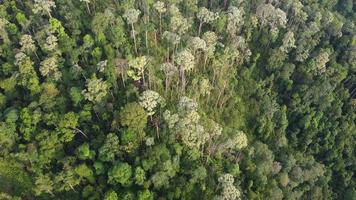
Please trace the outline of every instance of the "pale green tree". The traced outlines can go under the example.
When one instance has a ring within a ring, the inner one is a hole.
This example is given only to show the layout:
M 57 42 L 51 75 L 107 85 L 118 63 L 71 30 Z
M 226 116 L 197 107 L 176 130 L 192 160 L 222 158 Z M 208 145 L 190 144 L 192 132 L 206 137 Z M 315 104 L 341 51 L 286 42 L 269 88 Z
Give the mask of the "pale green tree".
M 242 8 L 238 8 L 233 6 L 229 8 L 228 13 L 227 32 L 229 33 L 230 37 L 234 37 L 241 29 L 243 24 L 244 24 L 244 11 Z
M 323 52 L 319 54 L 315 59 L 317 74 L 322 74 L 326 72 L 326 65 L 329 61 L 329 53 L 327 52 Z
M 129 68 L 126 72 L 129 77 L 130 77 L 135 81 L 141 80 L 139 79 L 142 78 L 144 85 L 145 83 L 145 74 L 144 74 L 146 67 L 148 63 L 148 60 L 146 56 L 141 56 L 135 58 L 129 59 L 128 64 Z
M 173 64 L 169 62 L 166 62 L 161 65 L 161 70 L 164 72 L 165 76 L 165 91 L 168 92 L 169 87 L 170 89 L 170 85 L 172 78 L 172 77 L 176 75 L 178 71 L 177 67 Z
M 239 150 L 245 148 L 248 144 L 248 140 L 246 134 L 242 131 L 238 131 L 233 137 L 228 139 L 226 143 L 224 144 L 224 148 L 232 151 L 237 150 Z
M 162 96 L 158 93 L 154 91 L 150 90 L 147 90 L 143 92 L 139 98 L 139 104 L 143 107 L 144 107 L 147 113 L 147 115 L 151 116 L 155 114 L 156 110 L 156 108 L 160 106 L 162 107 L 165 105 L 165 101 Z
M 283 43 L 281 47 L 280 48 L 281 51 L 287 53 L 291 50 L 289 49 L 296 48 L 295 43 L 294 33 L 292 31 L 288 31 L 285 35 L 283 39 Z
M 85 99 L 94 103 L 100 103 L 106 97 L 108 93 L 108 88 L 109 90 L 107 83 L 100 78 L 100 79 L 97 78 L 95 74 L 92 77 L 86 81 L 86 89 L 83 90 L 82 93 L 84 95 Z
M 101 161 L 112 162 L 114 161 L 116 156 L 118 156 L 120 152 L 120 143 L 119 139 L 116 134 L 112 133 L 109 133 L 106 137 L 104 144 L 99 148 L 99 158 Z
M 181 78 L 181 84 L 182 88 L 181 88 L 183 92 L 185 91 L 186 81 L 185 76 L 185 72 L 194 69 L 195 65 L 195 58 L 193 54 L 189 51 L 185 49 L 186 50 L 183 50 L 176 55 L 176 59 L 175 60 L 176 64 L 180 67 L 179 70 Z
M 170 130 L 174 133 L 175 137 L 179 140 L 190 149 L 200 149 L 204 145 L 208 137 L 206 136 L 207 132 L 203 129 L 205 128 L 200 124 L 200 116 L 198 112 L 198 104 L 193 100 L 185 96 L 180 98 L 178 105 L 178 110 L 177 114 L 171 114 L 168 110 L 164 112 L 164 118 L 167 123 Z
M 34 8 L 32 10 L 35 14 L 37 13 L 41 13 L 41 14 L 45 13 L 49 15 L 49 17 L 52 17 L 51 13 L 51 9 L 56 7 L 55 2 L 52 0 L 34 0 L 34 6 L 33 4 Z
M 282 10 L 278 8 L 275 8 L 272 4 L 268 3 L 270 4 L 262 4 L 258 6 L 256 11 L 256 15 L 260 22 L 262 26 L 266 25 L 270 25 L 271 33 L 275 38 L 278 34 L 279 30 L 279 28 L 285 28 L 287 23 L 287 17 L 286 13 Z
M 89 5 L 90 1 L 91 0 L 80 0 L 80 2 L 85 2 L 89 15 L 91 13 Z
M 176 33 L 181 36 L 191 27 L 191 23 L 187 21 L 189 20 L 185 18 L 184 18 L 177 7 L 173 4 L 170 8 L 171 19 L 170 20 L 170 27 L 172 32 Z
M 195 55 L 198 50 L 205 51 L 206 49 L 206 44 L 205 40 L 204 40 L 199 37 L 192 37 L 189 41 L 189 45 L 190 49 L 194 50 L 193 51 L 193 55 Z
M 138 20 L 139 16 L 141 13 L 142 12 L 138 10 L 133 8 L 129 8 L 131 9 L 127 9 L 124 14 L 123 17 L 126 19 L 127 23 L 131 25 L 132 32 L 132 36 L 134 40 L 135 51 L 137 55 L 137 46 L 136 37 L 136 33 L 134 25 Z
M 58 41 L 57 37 L 51 34 L 46 38 L 46 41 L 44 45 L 45 50 L 52 52 L 53 51 L 57 49 L 58 47 Z
M 97 65 L 97 70 L 100 72 L 104 72 L 105 68 L 106 70 L 107 64 L 107 60 L 103 60 L 105 61 L 100 61 Z
M 181 39 L 181 37 L 177 34 L 172 32 L 166 31 L 163 34 L 163 38 L 168 42 L 167 49 L 167 58 L 169 61 L 170 57 L 170 44 L 172 47 L 173 52 L 172 59 L 174 59 L 175 55 L 176 46 L 180 43 Z
M 212 58 L 214 56 L 217 43 L 218 38 L 215 32 L 209 31 L 207 32 L 205 32 L 202 38 L 205 41 L 206 45 L 205 51 L 204 64 L 204 68 L 209 58 Z
M 20 38 L 21 51 L 27 54 L 30 54 L 35 52 L 36 50 L 36 48 L 34 40 L 33 40 L 31 35 L 25 34 Z
M 8 32 L 7 32 L 6 28 L 9 23 L 9 21 L 4 18 L 0 18 L 0 34 L 5 43 L 8 43 L 10 41 L 8 36 Z
M 171 129 L 173 129 L 176 124 L 179 120 L 179 118 L 178 114 L 170 114 L 172 113 L 168 110 L 167 110 L 163 113 L 163 117 L 167 124 L 168 124 L 168 128 Z
M 216 197 L 216 200 L 240 200 L 241 198 L 241 193 L 234 185 L 234 177 L 230 174 L 224 174 L 218 178 L 218 181 L 222 190 L 220 195 Z
M 155 9 L 159 14 L 159 26 L 160 34 L 162 34 L 162 14 L 166 13 L 167 9 L 164 2 L 158 1 L 153 4 L 153 5 Z
M 199 37 L 201 33 L 202 25 L 205 23 L 210 23 L 217 19 L 219 15 L 218 14 L 211 11 L 204 7 L 201 7 L 198 12 L 197 15 L 197 19 L 198 17 L 200 24 L 199 22 L 198 35 Z
M 35 178 L 35 184 L 34 191 L 37 196 L 38 196 L 45 193 L 53 195 L 54 185 L 52 180 L 50 176 L 49 175 L 45 175 L 41 174 Z
M 46 77 L 51 78 L 57 81 L 58 80 L 62 77 L 62 73 L 59 70 L 58 64 L 58 60 L 56 56 L 51 56 L 53 57 L 50 57 L 41 62 L 40 67 L 40 71 L 42 76 Z

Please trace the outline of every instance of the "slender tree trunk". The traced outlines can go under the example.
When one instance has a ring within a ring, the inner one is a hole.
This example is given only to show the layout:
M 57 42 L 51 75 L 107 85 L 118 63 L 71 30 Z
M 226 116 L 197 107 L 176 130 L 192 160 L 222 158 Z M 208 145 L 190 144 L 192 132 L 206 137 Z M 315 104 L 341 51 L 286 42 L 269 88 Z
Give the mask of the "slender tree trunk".
M 172 58 L 172 63 L 174 66 L 175 56 L 175 52 L 176 46 L 174 43 L 173 47 Z
M 148 32 L 146 28 L 145 33 L 145 41 L 147 52 L 147 54 L 149 54 L 149 50 L 148 41 Z
M 162 35 L 162 23 L 161 20 L 162 22 L 161 17 L 161 13 L 159 13 L 159 27 L 160 35 Z
M 146 86 L 145 77 L 144 70 L 141 71 L 142 75 L 142 77 L 144 88 Z
M 149 50 L 148 39 L 148 32 L 147 28 L 148 24 L 148 17 L 146 17 L 145 20 L 145 42 L 147 53 L 148 54 L 149 54 Z
M 90 7 L 89 8 L 89 3 L 86 2 L 86 6 L 89 14 L 91 14 Z
M 186 83 L 184 70 L 181 70 L 181 80 L 182 84 L 181 82 L 182 88 L 181 89 L 184 95 L 185 92 L 185 89 Z
M 224 0 L 224 9 L 227 10 L 228 6 L 228 0 Z
M 225 90 L 227 82 L 226 81 L 225 79 L 223 87 L 219 92 L 219 93 L 215 107 L 218 107 L 221 96 Z
M 122 72 L 121 75 L 121 77 L 124 88 L 126 87 L 125 84 L 124 76 Z
M 134 40 L 135 53 L 137 54 L 138 53 L 137 49 L 136 38 L 135 32 L 134 25 L 135 24 L 131 23 L 132 31 L 132 36 Z
M 206 66 L 206 64 L 208 60 L 208 56 L 206 55 L 204 55 L 204 63 L 203 68 L 205 72 Z
M 211 9 L 213 5 L 213 0 L 209 0 L 209 8 Z
M 203 23 L 200 21 L 198 32 L 198 37 L 200 37 L 202 27 Z
M 168 87 L 168 78 L 166 74 L 165 81 L 165 92 L 167 95 Z

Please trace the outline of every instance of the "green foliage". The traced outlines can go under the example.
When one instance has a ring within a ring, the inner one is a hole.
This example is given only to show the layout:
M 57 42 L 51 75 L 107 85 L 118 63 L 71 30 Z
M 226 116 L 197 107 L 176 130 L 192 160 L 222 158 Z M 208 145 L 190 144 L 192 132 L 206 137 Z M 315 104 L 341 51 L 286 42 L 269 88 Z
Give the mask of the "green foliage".
M 196 0 L 144 1 L 120 0 L 69 0 L 65 1 L 43 0 L 21 1 L 8 0 L 0 2 L 0 199 L 87 199 L 91 200 L 106 199 L 148 200 L 157 199 L 277 199 L 354 199 L 355 195 L 356 73 L 355 63 L 356 33 L 353 0 L 289 1 Z
M 134 102 L 135 103 L 129 103 L 125 105 L 125 106 L 120 113 L 121 119 L 121 124 L 131 130 L 139 132 L 144 131 L 142 130 L 146 127 L 147 121 L 147 115 L 145 111 L 142 106 L 141 107 L 138 103 Z
M 114 185 L 120 184 L 123 186 L 129 186 L 132 182 L 131 175 L 132 177 L 132 171 L 131 166 L 127 163 L 120 163 L 115 165 L 110 169 L 108 173 L 108 183 Z

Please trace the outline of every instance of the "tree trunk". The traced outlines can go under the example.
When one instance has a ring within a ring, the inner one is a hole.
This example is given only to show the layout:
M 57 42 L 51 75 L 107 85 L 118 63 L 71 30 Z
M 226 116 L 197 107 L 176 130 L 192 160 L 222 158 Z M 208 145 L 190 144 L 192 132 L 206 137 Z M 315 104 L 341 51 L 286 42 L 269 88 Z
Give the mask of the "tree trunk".
M 185 77 L 184 70 L 181 70 L 181 80 L 182 84 L 181 82 L 182 88 L 181 89 L 184 95 L 185 91 L 186 82 Z
M 149 53 L 148 38 L 148 32 L 147 28 L 149 20 L 148 17 L 145 17 L 145 42 L 147 53 L 148 55 Z
M 135 24 L 131 23 L 132 31 L 132 36 L 134 40 L 135 53 L 137 54 L 138 53 L 137 48 L 136 39 L 134 25 Z
M 203 23 L 200 21 L 198 32 L 198 37 L 200 37 L 202 27 Z
M 89 8 L 89 3 L 86 2 L 86 6 L 89 14 L 91 14 L 90 7 Z
M 160 37 L 162 34 L 162 26 L 161 17 L 161 13 L 159 13 L 159 25 Z
M 145 88 L 146 84 L 145 79 L 144 70 L 141 71 L 142 75 L 143 85 Z

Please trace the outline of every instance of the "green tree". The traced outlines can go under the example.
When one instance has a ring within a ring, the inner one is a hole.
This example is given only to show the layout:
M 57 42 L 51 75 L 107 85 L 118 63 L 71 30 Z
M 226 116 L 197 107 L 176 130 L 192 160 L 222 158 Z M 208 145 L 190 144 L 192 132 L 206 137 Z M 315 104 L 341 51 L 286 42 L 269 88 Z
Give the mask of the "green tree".
M 132 182 L 132 171 L 131 166 L 127 163 L 118 163 L 120 164 L 116 164 L 113 168 L 112 167 L 108 173 L 108 183 L 113 184 L 113 185 L 120 184 L 124 186 L 129 186 Z

